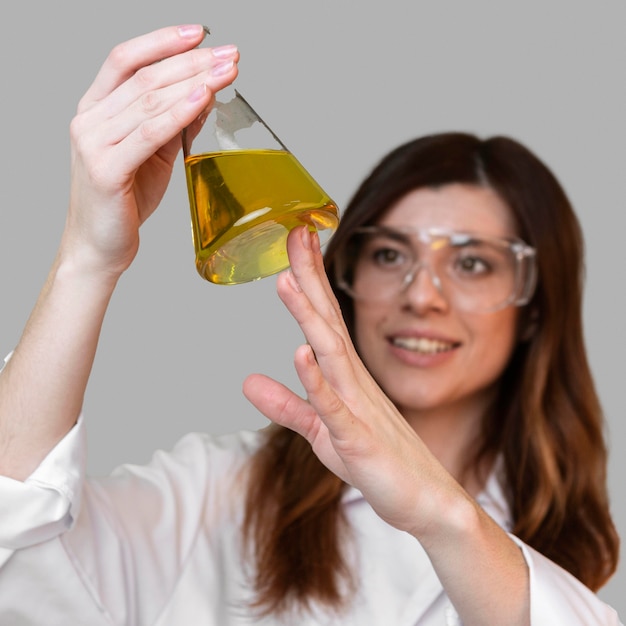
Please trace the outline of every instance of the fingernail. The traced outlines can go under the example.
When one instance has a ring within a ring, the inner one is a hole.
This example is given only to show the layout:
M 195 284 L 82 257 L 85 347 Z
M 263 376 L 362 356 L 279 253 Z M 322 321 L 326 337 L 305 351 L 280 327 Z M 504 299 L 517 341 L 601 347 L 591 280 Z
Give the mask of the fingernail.
M 194 88 L 188 97 L 188 102 L 196 102 L 204 98 L 206 94 L 208 89 L 206 84 L 202 83 Z
M 195 38 L 203 32 L 204 28 L 202 25 L 192 24 L 187 25 L 182 25 L 178 27 L 178 32 L 181 37 L 186 38 Z
M 307 361 L 312 365 L 317 363 L 317 361 L 315 353 L 311 345 L 310 344 L 306 344 L 308 348 L 307 353 Z
M 234 61 L 232 59 L 227 61 L 221 62 L 211 68 L 211 74 L 214 76 L 220 76 L 229 73 L 232 69 L 234 65 Z
M 319 252 L 321 248 L 320 247 L 320 242 L 319 235 L 317 230 L 315 230 L 310 234 L 312 244 L 312 248 L 317 252 Z
M 286 272 L 287 278 L 293 290 L 297 292 L 301 292 L 302 290 L 300 286 L 296 280 L 294 275 L 290 268 L 286 270 Z
M 230 58 L 235 56 L 238 50 L 237 46 L 233 45 L 225 45 L 213 48 L 212 49 L 212 53 L 214 57 L 221 58 Z

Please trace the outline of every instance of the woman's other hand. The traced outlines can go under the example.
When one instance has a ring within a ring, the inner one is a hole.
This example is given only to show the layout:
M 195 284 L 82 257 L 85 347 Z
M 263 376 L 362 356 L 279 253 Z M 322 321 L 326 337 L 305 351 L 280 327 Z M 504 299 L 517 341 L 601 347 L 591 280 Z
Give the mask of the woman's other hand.
M 180 146 L 180 132 L 211 104 L 215 92 L 236 79 L 238 55 L 235 46 L 197 49 L 205 34 L 202 26 L 167 27 L 120 44 L 112 50 L 81 102 L 71 126 L 71 178 L 70 204 L 60 249 L 14 354 L 0 378 L 0 474 L 20 480 L 25 479 L 75 423 L 80 413 L 105 313 L 120 274 L 128 267 L 137 252 L 140 226 L 157 207 L 167 187 Z

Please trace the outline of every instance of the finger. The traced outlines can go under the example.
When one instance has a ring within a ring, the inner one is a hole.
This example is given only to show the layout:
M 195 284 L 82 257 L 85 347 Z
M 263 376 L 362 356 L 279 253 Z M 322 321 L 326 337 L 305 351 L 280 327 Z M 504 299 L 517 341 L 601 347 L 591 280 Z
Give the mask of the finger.
M 338 456 L 328 436 L 328 430 L 310 404 L 279 383 L 263 375 L 256 374 L 248 377 L 244 382 L 244 394 L 263 414 L 275 423 L 290 429 L 302 436 L 307 440 L 318 457 L 331 471 L 344 480 L 350 482 L 350 477 L 343 462 Z
M 289 250 L 294 262 L 292 269 L 298 281 L 311 298 L 313 304 L 320 303 L 332 305 L 333 313 L 339 313 L 339 307 L 327 277 L 320 247 L 319 237 L 316 231 L 310 231 L 306 228 L 302 228 L 299 239 L 293 236 Z M 339 314 L 338 319 L 342 319 Z
M 320 279 L 322 288 L 326 294 L 336 306 L 336 307 L 339 312 L 339 307 L 334 295 L 332 288 L 328 279 L 323 257 L 321 250 L 319 234 L 317 230 L 309 231 L 310 243 L 313 265 L 316 274 Z
M 338 329 L 312 305 L 307 295 L 302 291 L 291 273 L 285 273 L 278 278 L 282 298 L 291 314 L 299 325 L 313 351 L 325 377 L 336 388 L 337 392 L 350 398 L 360 393 L 364 383 L 370 377 L 355 351 L 348 334 L 340 328 Z
M 125 129 L 128 134 L 111 146 L 110 135 L 110 125 L 116 122 L 96 124 L 91 114 L 79 115 L 74 118 L 71 127 L 73 142 L 77 153 L 82 153 L 86 160 L 92 162 L 95 169 L 93 175 L 100 184 L 114 183 L 118 184 L 134 173 L 144 162 L 166 145 L 168 149 L 163 153 L 169 159 L 172 155 L 174 146 L 176 155 L 180 147 L 179 132 L 195 120 L 210 104 L 214 94 L 205 83 L 197 86 L 188 94 L 162 113 L 139 121 L 135 120 L 137 126 L 131 130 Z M 216 79 L 218 85 L 232 82 L 237 74 L 236 64 L 225 74 Z
M 322 307 L 323 314 L 312 304 L 308 294 L 304 292 L 291 270 L 280 274 L 277 281 L 277 288 L 281 299 L 302 330 L 309 344 L 313 346 L 315 353 L 318 357 L 329 354 L 334 354 L 338 355 L 347 352 L 345 348 L 345 338 L 342 332 L 335 327 L 331 319 L 334 315 L 327 314 L 328 307 Z
M 233 67 L 239 60 L 238 49 L 232 45 L 214 49 L 196 49 L 152 65 L 140 69 L 104 99 L 93 106 L 93 112 L 106 120 L 122 114 L 124 121 L 133 120 L 127 115 L 134 112 L 139 119 L 147 115 L 155 115 L 165 110 L 174 102 L 181 98 L 199 84 L 205 84 L 214 93 L 228 84 L 232 79 L 224 80 L 225 75 L 231 76 Z
M 224 61 L 183 81 L 162 87 L 163 80 L 155 75 L 153 82 L 144 93 L 139 92 L 140 87 L 134 77 L 108 99 L 104 102 L 97 105 L 89 112 L 89 117 L 94 121 L 104 119 L 101 123 L 107 125 L 104 133 L 111 145 L 121 141 L 146 122 L 168 112 L 171 107 L 191 94 L 199 87 L 208 92 L 201 97 L 204 108 L 197 110 L 199 115 L 211 102 L 215 93 L 235 80 L 238 71 L 235 58 L 231 57 Z M 145 88 L 144 79 L 141 86 Z
M 328 382 L 310 345 L 300 346 L 296 353 L 295 365 L 298 376 L 307 394 L 308 401 L 315 413 L 326 425 L 334 438 L 344 439 L 355 436 L 353 426 L 357 420 L 350 411 L 343 399 Z M 349 432 L 345 428 L 347 424 Z
M 291 268 L 278 278 L 277 285 L 279 296 L 299 324 L 318 357 L 339 350 L 360 363 L 338 303 L 327 277 L 319 245 L 319 240 L 315 232 L 311 235 L 305 227 L 296 229 L 289 234 L 288 247 Z
M 354 435 L 354 426 L 363 421 L 357 416 L 373 411 L 378 415 L 390 409 L 395 413 L 395 408 L 391 402 L 383 393 L 359 359 L 343 362 L 335 354 L 326 359 L 317 355 L 312 345 L 304 345 L 297 349 L 295 363 L 298 376 L 306 392 L 308 401 L 316 413 L 333 434 L 337 436 Z M 337 429 L 345 427 L 349 427 L 349 431 Z
M 358 355 L 343 321 L 333 324 L 312 305 L 307 295 L 302 289 L 291 272 L 285 272 L 279 276 L 278 281 L 281 298 L 305 335 L 323 375 L 327 381 L 351 408 L 368 399 L 375 402 L 377 398 L 384 398 L 379 386 L 373 378 Z M 384 404 L 389 401 L 385 397 Z
M 319 245 L 319 239 L 316 233 L 312 233 L 305 227 L 300 227 L 293 230 L 289 235 L 287 245 L 290 264 L 291 277 L 288 287 L 296 286 L 299 291 L 305 293 L 312 307 L 338 331 L 347 336 L 347 330 L 338 304 L 327 278 Z M 279 295 L 284 302 L 292 296 L 292 289 L 283 289 L 285 283 L 279 283 Z
M 104 98 L 136 72 L 140 68 L 145 67 L 163 59 L 192 49 L 204 39 L 205 32 L 202 26 L 197 24 L 166 27 L 140 36 L 119 44 L 113 48 L 106 59 L 92 84 L 81 101 L 81 107 L 86 107 Z
M 285 386 L 264 375 L 254 373 L 246 378 L 243 385 L 243 392 L 246 398 L 264 415 L 273 422 L 293 430 L 307 439 L 310 443 L 314 441 L 319 424 L 319 420 L 316 414 L 308 402 L 298 396 Z

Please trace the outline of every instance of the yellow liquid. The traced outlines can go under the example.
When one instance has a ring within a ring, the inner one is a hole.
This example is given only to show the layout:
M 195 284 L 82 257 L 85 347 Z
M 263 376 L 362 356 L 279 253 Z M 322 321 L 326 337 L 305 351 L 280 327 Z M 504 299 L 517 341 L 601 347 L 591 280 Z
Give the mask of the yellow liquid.
M 265 277 L 285 269 L 289 264 L 286 249 L 287 235 L 292 228 L 305 224 L 312 230 L 318 230 L 322 242 L 328 239 L 339 223 L 338 208 L 290 152 L 275 150 L 236 150 L 188 156 L 184 161 L 191 208 L 192 230 L 197 269 L 202 277 L 214 283 L 237 284 Z

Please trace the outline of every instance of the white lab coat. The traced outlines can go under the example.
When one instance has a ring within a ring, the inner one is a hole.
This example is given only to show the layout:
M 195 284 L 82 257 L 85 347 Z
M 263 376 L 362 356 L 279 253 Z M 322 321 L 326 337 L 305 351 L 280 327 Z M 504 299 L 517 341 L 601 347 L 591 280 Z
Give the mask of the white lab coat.
M 244 489 L 240 471 L 260 440 L 257 432 L 245 432 L 216 437 L 200 434 L 186 435 L 169 454 L 159 450 L 147 466 L 122 466 L 105 479 L 84 479 L 85 424 L 82 418 L 24 483 L 0 476 L 0 625 L 5 626 L 104 626 L 119 625 L 148 626 L 265 626 L 283 624 L 302 626 L 450 626 L 461 624 L 421 546 L 413 537 L 384 523 L 355 488 L 347 491 L 342 502 L 353 533 L 346 540 L 347 555 L 358 577 L 358 593 L 344 614 L 334 616 L 316 607 L 313 614 L 281 621 L 271 618 L 256 621 L 247 604 L 251 597 L 239 534 Z M 618 615 L 571 575 L 514 537 L 522 550 L 530 570 L 532 626 L 618 626 Z M 509 527 L 508 510 L 495 470 L 478 501 L 505 530 Z M 471 562 L 458 565 L 471 568 Z

